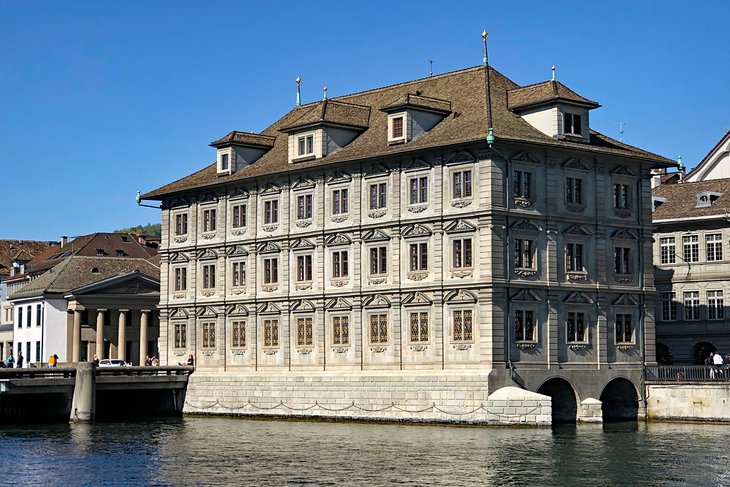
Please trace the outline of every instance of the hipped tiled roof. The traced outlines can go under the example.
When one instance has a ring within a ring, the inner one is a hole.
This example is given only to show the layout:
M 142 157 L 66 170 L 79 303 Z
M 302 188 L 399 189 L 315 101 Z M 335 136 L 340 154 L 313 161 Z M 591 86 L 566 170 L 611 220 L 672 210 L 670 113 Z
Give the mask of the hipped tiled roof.
M 328 99 L 320 102 L 303 106 L 294 110 L 294 113 L 299 116 L 289 124 L 281 127 L 280 130 L 285 132 L 301 127 L 312 126 L 318 124 L 330 124 L 351 127 L 361 129 L 365 129 L 368 127 L 370 114 L 370 107 L 341 102 L 334 99 Z
M 652 190 L 652 196 L 664 198 L 668 201 L 661 204 L 653 213 L 652 217 L 653 221 L 672 219 L 685 219 L 689 221 L 693 218 L 714 216 L 721 217 L 730 209 L 730 178 L 695 182 L 689 182 L 673 184 L 662 184 Z M 708 207 L 696 208 L 697 194 L 705 191 L 723 194 Z
M 265 148 L 269 148 L 273 147 L 275 139 L 274 137 L 246 132 L 233 131 L 223 137 L 210 143 L 210 146 L 216 147 L 228 145 L 240 145 Z
M 295 164 L 288 163 L 288 136 L 283 130 L 322 119 L 322 102 L 312 103 L 292 110 L 261 133 L 276 138 L 273 148 L 253 163 L 230 175 L 218 176 L 214 163 L 192 174 L 143 195 L 144 199 L 160 199 L 164 196 L 193 189 L 250 179 L 261 176 L 307 169 L 341 162 L 396 155 L 425 149 L 457 145 L 485 140 L 488 133 L 486 85 L 486 68 L 476 67 L 331 99 L 327 103 L 347 104 L 370 107 L 368 128 L 346 146 L 323 158 Z M 496 141 L 526 142 L 642 159 L 661 165 L 674 164 L 669 159 L 619 142 L 591 130 L 589 144 L 555 139 L 540 132 L 507 107 L 507 92 L 520 87 L 494 69 L 490 68 L 491 101 Z M 451 113 L 429 131 L 406 144 L 389 145 L 387 138 L 387 114 L 378 108 L 389 106 L 413 92 L 432 99 L 451 101 Z
M 37 256 L 41 254 L 53 244 L 47 241 L 13 240 L 0 240 L 0 276 L 5 276 L 9 275 L 12 262 L 16 260 L 31 261 Z
M 508 91 L 508 105 L 509 109 L 514 110 L 531 106 L 535 106 L 557 101 L 565 101 L 585 105 L 594 108 L 601 106 L 597 102 L 587 99 L 576 93 L 558 81 L 552 80 L 514 89 Z

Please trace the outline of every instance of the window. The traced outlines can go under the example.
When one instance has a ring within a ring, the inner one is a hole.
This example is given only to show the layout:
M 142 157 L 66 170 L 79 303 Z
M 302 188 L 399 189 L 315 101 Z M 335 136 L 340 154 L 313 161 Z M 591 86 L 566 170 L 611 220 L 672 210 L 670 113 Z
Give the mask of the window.
M 269 284 L 278 283 L 278 257 L 272 257 L 263 259 L 264 267 L 264 284 Z
M 370 248 L 370 275 L 383 274 L 387 274 L 387 247 L 383 246 L 379 247 Z
M 463 171 L 454 172 L 452 176 L 453 186 L 453 198 L 467 198 L 472 196 L 472 170 L 465 170 Z
M 515 267 L 525 269 L 534 269 L 534 256 L 533 241 L 525 239 L 515 239 Z
M 240 261 L 238 262 L 232 262 L 232 280 L 231 285 L 234 287 L 240 287 L 245 285 L 246 273 L 246 267 L 245 262 Z
M 298 137 L 297 142 L 297 155 L 300 156 L 312 155 L 314 152 L 314 138 L 313 134 Z
M 415 243 L 410 245 L 410 271 L 422 271 L 428 269 L 428 243 Z
M 203 232 L 212 232 L 216 230 L 216 209 L 208 209 L 203 211 Z
M 246 321 L 233 321 L 231 325 L 231 333 L 232 337 L 231 348 L 246 348 Z
M 567 327 L 567 339 L 568 343 L 585 343 L 587 340 L 586 328 L 585 313 L 581 312 L 568 312 L 566 327 Z
M 530 199 L 531 197 L 531 173 L 526 171 L 514 170 L 513 173 L 513 196 L 521 198 Z
M 103 249 L 96 249 L 96 255 L 99 256 L 103 256 L 107 255 L 106 251 Z
M 229 154 L 221 154 L 221 170 L 228 170 L 229 166 Z
M 687 291 L 683 293 L 684 307 L 684 312 L 685 320 L 689 321 L 700 320 L 700 302 L 699 291 Z
M 35 360 L 36 362 L 40 362 L 42 361 L 41 354 L 41 342 L 36 340 L 35 345 Z M 29 359 L 30 361 L 30 356 Z
M 673 264 L 676 262 L 675 243 L 675 237 L 660 237 L 660 260 L 661 264 Z
M 674 292 L 662 292 L 660 296 L 661 302 L 661 319 L 664 321 L 675 321 L 677 318 L 677 310 Z
M 388 339 L 388 314 L 376 314 L 374 315 L 370 315 L 370 343 L 387 343 Z
M 263 319 L 264 331 L 264 347 L 277 347 L 279 344 L 279 319 Z
M 313 277 L 312 262 L 312 255 L 298 255 L 297 258 L 297 281 L 311 281 Z
M 699 239 L 697 235 L 686 235 L 682 237 L 683 247 L 683 260 L 686 262 L 699 262 Z
M 122 250 L 117 249 L 116 252 L 116 256 L 119 257 L 123 257 L 127 254 Z
M 391 118 L 391 139 L 400 139 L 404 138 L 404 116 L 396 117 Z
M 332 253 L 333 260 L 332 277 L 337 278 L 346 277 L 349 275 L 348 264 L 348 251 L 336 251 Z
M 429 338 L 428 334 L 429 328 L 429 316 L 428 312 L 411 312 L 409 316 L 410 328 L 410 341 L 414 343 L 423 342 L 428 342 Z
M 273 224 L 278 223 L 278 200 L 270 200 L 264 202 L 264 224 Z
M 188 217 L 187 213 L 181 213 L 175 215 L 175 235 L 187 235 L 188 231 Z
M 616 247 L 614 250 L 614 269 L 616 274 L 630 274 L 630 248 L 620 247 Z
M 581 115 L 569 113 L 564 113 L 564 134 L 569 135 L 582 135 Z
M 187 267 L 175 267 L 174 270 L 174 291 L 185 291 L 187 288 Z
M 297 318 L 297 345 L 302 346 L 313 345 L 313 319 L 310 317 L 306 318 Z
M 31 327 L 32 317 L 32 308 L 31 306 L 27 306 L 26 313 L 26 325 L 27 327 Z M 29 354 L 30 353 L 26 354 L 29 355 Z
M 215 264 L 207 264 L 203 266 L 203 289 L 210 289 L 215 288 L 215 280 L 216 268 Z
M 582 191 L 582 179 L 571 177 L 566 177 L 566 202 L 570 204 L 576 204 L 580 205 L 583 204 Z
M 469 237 L 468 239 L 458 239 L 453 241 L 453 268 L 468 268 L 472 266 L 472 241 Z
M 20 306 L 19 305 L 17 314 L 18 328 L 21 328 L 23 324 L 23 307 Z
M 618 183 L 613 185 L 613 205 L 615 209 L 629 209 L 629 186 L 626 184 L 622 184 Z
M 615 344 L 629 344 L 633 343 L 633 337 L 632 320 L 630 314 L 617 314 L 615 321 Z
M 42 322 L 42 305 L 37 303 L 36 308 L 36 326 L 41 326 Z
M 332 192 L 332 214 L 342 214 L 348 212 L 348 189 L 339 189 Z
M 247 211 L 247 204 L 240 204 L 232 206 L 232 228 L 242 228 L 246 227 L 247 223 L 246 215 Z
M 428 203 L 428 177 L 424 176 L 422 177 L 412 178 L 409 180 L 410 196 L 409 201 L 411 205 L 415 204 Z
M 202 324 L 202 348 L 215 348 L 215 337 L 216 333 L 215 328 L 215 322 L 207 322 Z
M 707 261 L 719 261 L 723 260 L 722 242 L 722 238 L 721 234 L 710 234 L 706 236 L 706 249 Z
M 472 310 L 453 310 L 453 341 L 472 341 L 473 319 Z
M 304 195 L 299 195 L 297 198 L 297 219 L 301 220 L 304 219 L 311 219 L 313 210 L 313 195 L 309 194 Z
M 176 323 L 174 326 L 174 348 L 186 348 L 186 323 Z
M 333 345 L 349 345 L 349 317 L 345 316 L 335 316 L 332 318 L 333 332 Z
M 566 246 L 566 270 L 569 272 L 584 272 L 585 270 L 583 264 L 583 244 L 573 243 L 568 243 Z
M 724 309 L 723 290 L 708 290 L 707 293 L 708 319 L 711 320 L 720 320 L 724 318 Z
M 386 208 L 387 204 L 387 183 L 378 183 L 369 185 L 369 209 L 373 210 L 378 209 L 382 209 Z
M 515 312 L 515 341 L 522 341 L 535 342 L 535 330 L 534 315 L 532 310 L 527 310 L 517 309 Z

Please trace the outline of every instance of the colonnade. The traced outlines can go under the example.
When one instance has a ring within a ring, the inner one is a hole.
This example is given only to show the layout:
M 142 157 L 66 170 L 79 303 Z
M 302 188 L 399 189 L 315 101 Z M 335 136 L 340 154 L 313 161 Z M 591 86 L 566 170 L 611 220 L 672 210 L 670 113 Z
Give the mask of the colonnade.
M 104 333 L 106 324 L 105 321 L 107 309 L 103 308 L 98 308 L 96 322 L 96 354 L 98 359 L 111 358 L 125 359 L 126 355 L 126 333 L 127 319 L 130 309 L 119 309 L 118 324 L 117 347 L 116 357 L 104 357 Z M 73 310 L 73 323 L 72 362 L 79 362 L 81 358 L 81 350 L 82 342 L 81 338 L 82 320 L 82 314 L 84 310 L 77 308 Z M 142 309 L 140 318 L 139 341 L 139 364 L 144 364 L 145 359 L 148 354 L 147 341 L 151 310 L 147 309 Z

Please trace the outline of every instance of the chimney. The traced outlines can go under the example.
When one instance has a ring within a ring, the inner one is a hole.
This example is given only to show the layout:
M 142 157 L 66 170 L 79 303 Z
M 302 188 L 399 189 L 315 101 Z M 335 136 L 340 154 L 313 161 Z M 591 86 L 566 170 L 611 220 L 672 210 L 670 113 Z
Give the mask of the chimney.
M 61 236 L 60 239 L 60 247 L 63 248 L 67 245 L 68 239 L 68 237 L 66 236 Z

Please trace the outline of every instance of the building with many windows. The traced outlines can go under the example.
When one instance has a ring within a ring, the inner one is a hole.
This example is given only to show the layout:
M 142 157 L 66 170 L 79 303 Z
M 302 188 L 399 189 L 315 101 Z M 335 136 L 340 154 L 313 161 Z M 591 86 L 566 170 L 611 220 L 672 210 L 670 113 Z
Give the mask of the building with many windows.
M 654 362 L 654 280 L 652 260 L 650 169 L 674 164 L 665 158 L 611 139 L 589 128 L 590 111 L 600 106 L 554 80 L 521 87 L 492 68 L 477 67 L 298 106 L 261 133 L 233 132 L 211 143 L 217 161 L 193 174 L 143 195 L 144 199 L 162 201 L 160 344 L 162 363 L 175 364 L 193 353 L 197 368 L 189 385 L 187 411 L 248 414 L 301 414 L 432 420 L 506 421 L 505 413 L 484 406 L 492 393 L 506 386 L 517 386 L 552 397 L 554 419 L 601 419 L 594 406 L 602 399 L 606 416 L 624 414 L 605 408 L 627 400 L 638 414 L 643 362 Z M 534 413 L 522 416 L 520 421 L 534 422 Z

